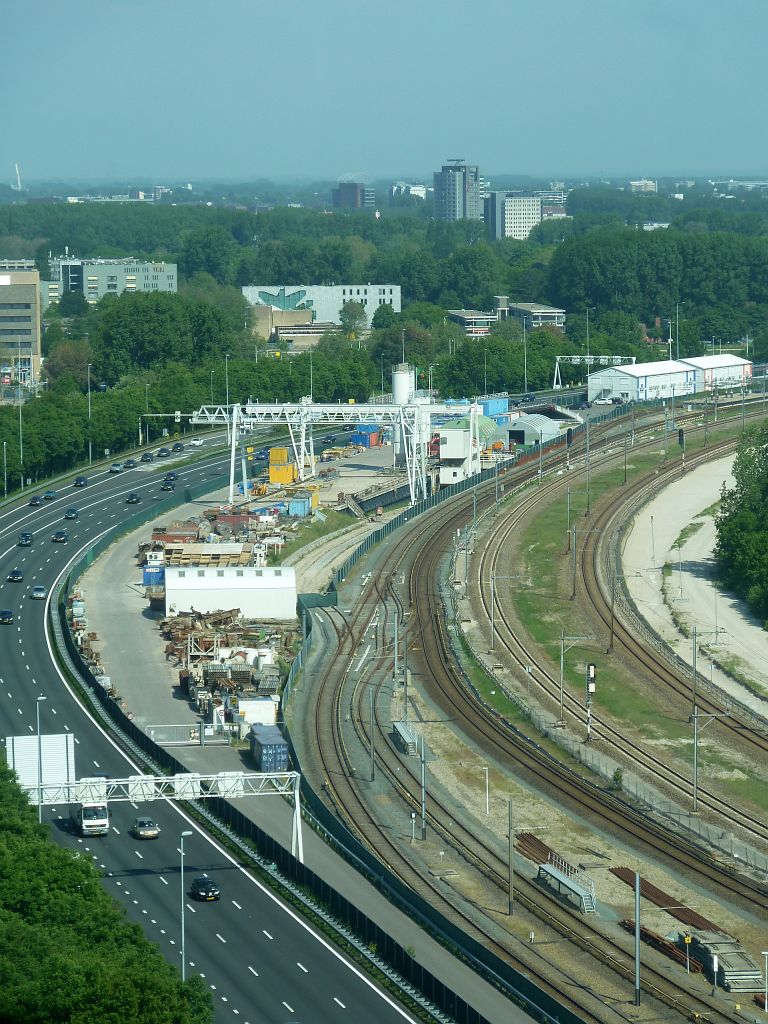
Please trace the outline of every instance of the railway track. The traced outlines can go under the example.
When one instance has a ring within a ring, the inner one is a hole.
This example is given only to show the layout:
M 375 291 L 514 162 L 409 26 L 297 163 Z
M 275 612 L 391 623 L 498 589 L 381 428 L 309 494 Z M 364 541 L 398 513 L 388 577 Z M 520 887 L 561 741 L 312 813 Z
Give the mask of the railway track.
M 326 795 L 348 826 L 387 866 L 430 902 L 445 903 L 443 888 L 421 877 L 387 829 L 380 828 L 369 808 L 365 782 L 358 777 L 346 746 L 341 720 L 348 705 L 361 742 L 371 743 L 363 687 L 358 686 L 349 705 L 342 696 L 353 656 L 387 590 L 386 582 L 415 552 L 408 582 L 422 654 L 419 660 L 420 674 L 445 709 L 462 722 L 470 737 L 500 760 L 552 786 L 566 801 L 594 809 L 596 791 L 601 794 L 600 810 L 607 820 L 653 848 L 663 842 L 670 858 L 681 849 L 680 839 L 645 821 L 622 801 L 591 786 L 552 759 L 526 737 L 516 733 L 474 698 L 453 662 L 433 579 L 448 544 L 465 520 L 473 502 L 466 495 L 437 511 L 429 520 L 429 543 L 421 527 L 385 556 L 377 572 L 378 578 L 363 592 L 348 623 L 335 625 L 340 651 L 333 664 L 347 666 L 340 674 L 330 666 L 315 690 L 313 709 L 318 751 L 316 768 L 323 774 Z M 609 943 L 604 934 L 592 929 L 524 879 L 516 880 L 515 899 L 627 979 L 628 949 L 618 941 Z M 507 884 L 505 863 L 498 853 L 482 844 L 475 833 L 455 822 L 455 811 L 430 795 L 428 805 L 429 825 L 461 852 L 470 863 L 501 888 Z M 388 717 L 381 715 L 382 700 L 376 696 L 376 770 L 384 772 L 409 807 L 419 807 L 419 780 L 390 745 Z M 668 1006 L 707 1014 L 710 1019 L 731 1017 L 705 999 L 680 993 L 662 973 L 644 965 L 645 987 Z M 765 893 L 744 890 L 719 866 L 707 864 L 703 875 L 712 883 L 733 885 L 732 892 L 740 898 L 765 898 Z M 678 861 L 688 866 L 703 852 L 692 844 L 681 852 Z M 594 1008 L 573 1004 L 585 1019 L 605 1019 L 606 1007 L 596 1017 Z M 512 955 L 503 945 L 484 937 L 505 960 Z M 477 922 L 464 914 L 464 928 L 477 935 Z M 539 979 L 542 987 L 552 989 L 546 973 Z M 539 498 L 550 486 L 548 482 L 536 491 Z M 452 903 L 449 915 L 456 920 L 457 908 Z M 522 475 L 532 479 L 537 474 L 530 469 Z M 524 968 L 530 975 L 532 966 L 525 960 Z M 491 499 L 481 496 L 480 507 Z M 388 672 L 389 659 L 381 666 Z M 618 1012 L 611 1008 L 607 1019 Z

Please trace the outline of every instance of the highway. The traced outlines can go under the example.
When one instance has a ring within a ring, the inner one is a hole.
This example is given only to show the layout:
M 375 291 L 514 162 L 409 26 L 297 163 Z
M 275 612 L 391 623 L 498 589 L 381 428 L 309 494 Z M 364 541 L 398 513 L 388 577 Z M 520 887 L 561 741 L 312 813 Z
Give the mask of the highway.
M 182 893 L 185 907 L 187 976 L 197 972 L 211 988 L 217 1021 L 323 1023 L 366 1019 L 378 1022 L 413 1020 L 406 1012 L 187 818 L 181 805 L 152 803 L 140 807 L 114 802 L 109 836 L 84 839 L 70 832 L 67 807 L 43 807 L 43 819 L 57 842 L 90 858 L 103 875 L 106 887 L 171 962 L 179 966 Z M 172 468 L 178 472 L 177 491 L 182 499 L 184 486 L 226 473 L 228 456 L 220 450 L 185 467 L 183 456 L 157 460 L 114 475 L 105 467 L 88 472 L 89 486 L 75 489 L 70 481 L 57 487 L 57 497 L 34 509 L 27 504 L 29 497 L 46 489 L 32 490 L 0 514 L 0 608 L 13 611 L 14 623 L 1 626 L 0 729 L 2 736 L 35 734 L 38 705 L 42 734 L 70 732 L 75 736 L 77 777 L 102 773 L 118 778 L 142 771 L 84 711 L 55 665 L 47 621 L 49 601 L 29 598 L 34 585 L 49 587 L 94 539 L 122 524 L 137 508 L 126 504 L 127 493 L 138 492 L 143 507 L 168 496 L 159 489 L 165 473 Z M 222 890 L 220 902 L 197 903 L 188 896 L 189 882 L 201 873 L 210 876 Z M 157 840 L 135 840 L 129 832 L 133 820 L 138 814 L 151 816 L 162 830 Z M 185 839 L 184 891 L 180 872 L 180 834 L 188 829 L 193 834 Z M 17 547 L 17 536 L 24 530 L 35 534 L 31 547 Z M 52 543 L 51 534 L 66 527 L 68 543 Z M 14 567 L 25 573 L 22 582 L 10 582 L 5 578 Z M 64 511 L 76 507 L 80 518 L 64 522 Z

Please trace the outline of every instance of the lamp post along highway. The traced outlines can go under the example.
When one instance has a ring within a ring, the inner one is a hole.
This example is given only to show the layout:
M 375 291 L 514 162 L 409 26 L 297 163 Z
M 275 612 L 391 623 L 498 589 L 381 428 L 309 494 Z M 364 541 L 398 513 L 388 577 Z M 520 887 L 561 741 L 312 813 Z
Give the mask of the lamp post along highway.
M 187 830 L 180 833 L 180 882 L 181 904 L 181 959 L 182 981 L 186 980 L 185 927 L 185 895 L 186 897 L 184 878 L 184 838 L 194 835 L 192 831 Z
M 91 362 L 87 366 L 87 386 L 88 408 L 88 443 L 89 465 L 92 465 L 92 440 L 91 417 Z
M 38 783 L 37 787 L 38 803 L 38 823 L 42 823 L 42 800 L 43 778 L 42 779 L 43 767 L 40 720 L 40 704 L 47 699 L 44 695 L 39 695 L 36 699 L 36 722 L 37 744 L 37 769 Z

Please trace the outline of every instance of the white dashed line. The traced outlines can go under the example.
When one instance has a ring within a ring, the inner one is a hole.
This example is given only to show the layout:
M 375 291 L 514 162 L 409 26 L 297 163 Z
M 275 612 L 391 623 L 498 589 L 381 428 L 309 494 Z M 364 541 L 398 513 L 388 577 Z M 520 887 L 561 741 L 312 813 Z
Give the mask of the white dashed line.
M 121 834 L 115 826 L 112 826 L 112 828 L 113 832 L 117 835 Z
M 232 900 L 232 904 L 239 910 L 243 909 L 242 908 L 236 901 Z
M 143 855 L 138 851 L 134 851 L 136 856 L 140 859 L 143 859 Z
M 248 966 L 248 970 L 256 977 L 260 977 L 258 973 L 252 966 Z
M 263 930 L 263 933 L 268 939 L 273 940 L 273 936 L 265 930 Z
M 308 969 L 302 964 L 299 962 L 297 962 L 297 966 L 305 973 L 308 973 Z
M 336 997 L 334 997 L 334 1002 L 338 1004 L 341 1008 L 346 1009 L 346 1006 Z
M 169 884 L 167 880 L 162 876 L 160 876 L 160 881 L 164 884 L 168 885 Z
M 221 943 L 226 944 L 227 940 L 222 937 L 219 933 L 215 933 L 216 937 L 218 938 Z
M 287 1002 L 283 1001 L 282 1005 L 284 1005 L 288 1011 L 290 1013 L 294 1013 L 293 1009 Z

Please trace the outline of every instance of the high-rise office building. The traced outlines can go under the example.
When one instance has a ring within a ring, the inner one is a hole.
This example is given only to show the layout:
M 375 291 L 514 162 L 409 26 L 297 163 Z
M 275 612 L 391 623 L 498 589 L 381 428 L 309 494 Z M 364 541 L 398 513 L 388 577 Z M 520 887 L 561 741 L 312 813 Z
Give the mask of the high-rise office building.
M 466 219 L 483 220 L 482 181 L 478 166 L 465 164 L 460 158 L 446 163 L 439 172 L 434 172 L 435 219 L 446 221 L 454 221 Z
M 485 199 L 485 220 L 493 238 L 512 238 L 520 240 L 527 239 L 532 229 L 542 221 L 542 202 L 539 196 L 528 196 L 510 192 L 491 192 Z
M 356 209 L 374 212 L 376 208 L 375 190 L 364 182 L 354 181 L 339 181 L 337 187 L 332 190 L 332 199 L 334 207 L 342 209 Z
M 0 384 L 31 384 L 39 378 L 41 349 L 40 342 L 40 277 L 33 260 L 0 260 Z

